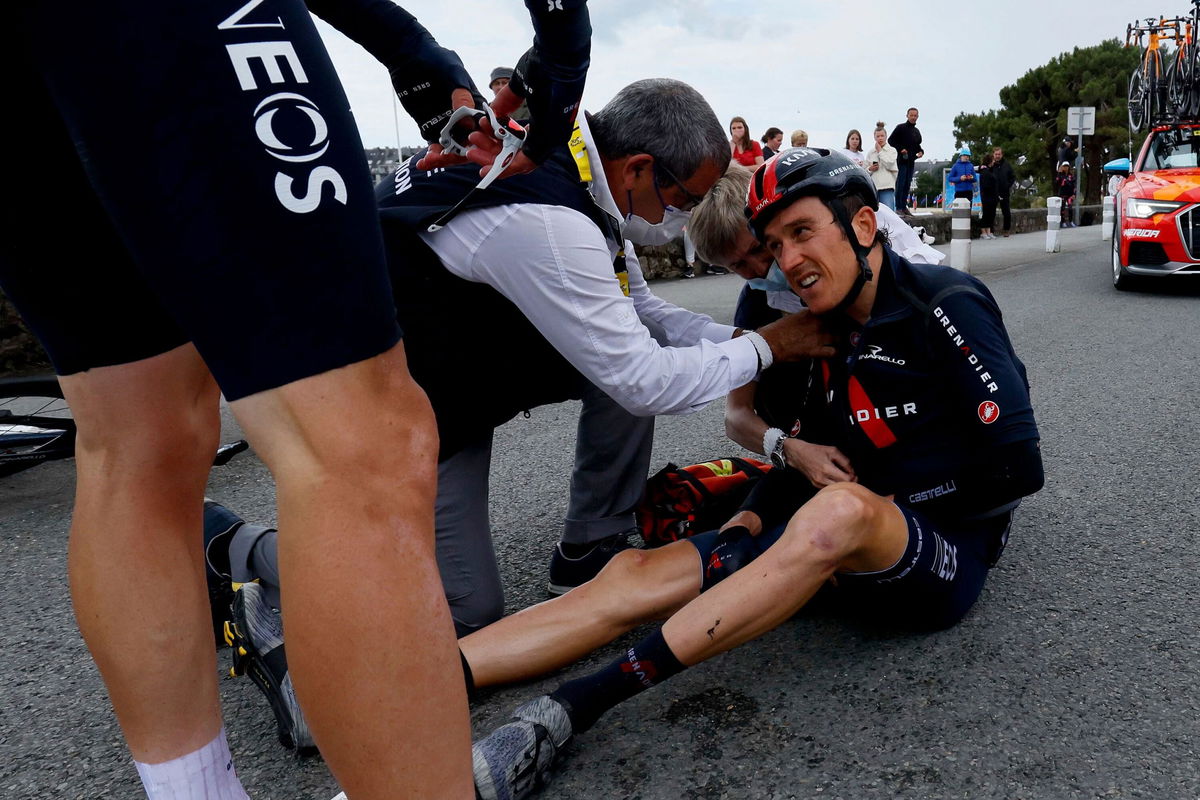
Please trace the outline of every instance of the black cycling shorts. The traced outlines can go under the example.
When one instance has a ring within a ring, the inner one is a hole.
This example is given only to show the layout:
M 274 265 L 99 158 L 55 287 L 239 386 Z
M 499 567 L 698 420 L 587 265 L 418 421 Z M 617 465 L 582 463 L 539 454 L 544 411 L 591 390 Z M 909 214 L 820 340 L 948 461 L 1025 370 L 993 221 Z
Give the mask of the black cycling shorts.
M 908 524 L 909 539 L 905 554 L 890 569 L 872 573 L 837 573 L 834 581 L 821 590 L 821 599 L 863 620 L 923 631 L 940 630 L 954 625 L 969 611 L 981 592 L 989 570 L 1001 556 L 1011 525 L 1012 511 L 991 519 L 956 525 L 931 522 L 922 515 L 897 503 Z M 742 568 L 779 540 L 786 527 L 786 523 L 750 539 L 751 549 L 743 555 Z M 698 549 L 702 564 L 708 564 L 711 553 L 717 542 L 718 531 L 711 531 L 687 539 Z
M 0 255 L 0 285 L 45 346 L 60 375 L 135 361 L 193 342 L 229 400 L 233 400 L 378 355 L 400 340 L 370 177 L 346 98 L 310 17 L 301 0 L 217 0 L 199 3 L 116 0 L 112 2 L 25 3 L 8 10 L 17 22 L 0 57 L 8 89 L 3 133 L 7 198 Z

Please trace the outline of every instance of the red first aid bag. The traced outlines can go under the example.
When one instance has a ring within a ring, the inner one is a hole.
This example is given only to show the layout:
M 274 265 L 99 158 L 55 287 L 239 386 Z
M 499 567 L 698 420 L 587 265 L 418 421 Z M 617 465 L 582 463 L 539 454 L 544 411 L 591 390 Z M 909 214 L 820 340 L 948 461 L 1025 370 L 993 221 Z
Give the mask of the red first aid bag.
M 720 527 L 737 511 L 757 481 L 771 469 L 771 465 L 756 460 L 733 457 L 711 461 L 680 468 L 671 462 L 648 479 L 644 495 L 636 510 L 637 525 L 648 547 L 655 547 Z

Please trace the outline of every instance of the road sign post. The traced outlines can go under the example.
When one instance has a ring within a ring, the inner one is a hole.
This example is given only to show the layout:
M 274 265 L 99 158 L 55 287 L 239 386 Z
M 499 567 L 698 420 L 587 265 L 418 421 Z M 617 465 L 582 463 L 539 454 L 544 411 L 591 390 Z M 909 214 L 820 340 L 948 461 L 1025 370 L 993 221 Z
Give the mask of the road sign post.
M 1078 138 L 1077 152 L 1075 166 L 1076 188 L 1073 221 L 1077 227 L 1081 220 L 1081 177 L 1084 160 L 1083 155 L 1083 135 L 1094 135 L 1095 127 L 1095 107 L 1070 107 L 1068 111 L 1067 124 L 1067 135 L 1076 134 Z

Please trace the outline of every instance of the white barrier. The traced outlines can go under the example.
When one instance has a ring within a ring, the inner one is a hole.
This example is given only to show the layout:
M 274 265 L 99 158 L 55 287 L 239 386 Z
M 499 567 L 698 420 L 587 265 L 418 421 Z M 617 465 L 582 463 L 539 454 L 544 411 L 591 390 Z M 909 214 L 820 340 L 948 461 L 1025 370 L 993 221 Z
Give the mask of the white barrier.
M 971 252 L 971 201 L 965 198 L 953 200 L 952 207 L 952 223 L 950 265 L 958 270 L 970 273 Z
M 1062 199 L 1057 197 L 1050 197 L 1046 199 L 1047 207 L 1047 215 L 1046 252 L 1051 253 L 1060 252 L 1059 232 L 1061 221 L 1061 213 Z
M 1101 236 L 1102 240 L 1111 240 L 1113 236 L 1113 229 L 1115 218 L 1115 208 L 1116 196 L 1103 197 L 1102 227 Z

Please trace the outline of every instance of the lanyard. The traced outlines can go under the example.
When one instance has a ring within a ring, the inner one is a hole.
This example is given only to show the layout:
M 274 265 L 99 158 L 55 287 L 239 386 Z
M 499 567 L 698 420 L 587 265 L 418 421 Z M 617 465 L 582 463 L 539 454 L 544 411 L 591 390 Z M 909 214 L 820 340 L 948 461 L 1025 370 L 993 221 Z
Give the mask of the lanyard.
M 577 121 L 568 144 L 575 162 L 581 181 L 589 184 L 593 182 L 593 175 L 585 142 Z M 614 235 L 618 245 L 617 253 L 613 264 L 615 276 L 619 282 L 623 295 L 628 297 L 630 293 L 628 272 L 624 247 L 624 237 L 620 234 L 619 224 L 615 224 L 610 232 Z M 611 215 L 605 214 L 611 221 Z

